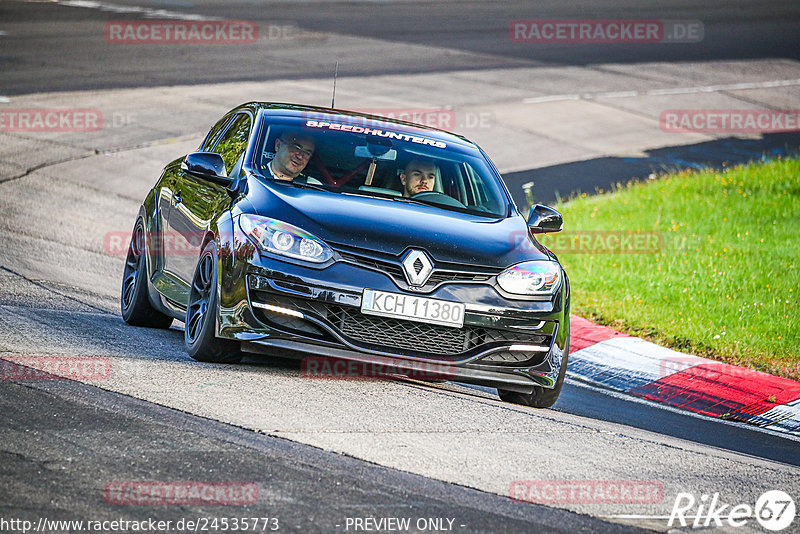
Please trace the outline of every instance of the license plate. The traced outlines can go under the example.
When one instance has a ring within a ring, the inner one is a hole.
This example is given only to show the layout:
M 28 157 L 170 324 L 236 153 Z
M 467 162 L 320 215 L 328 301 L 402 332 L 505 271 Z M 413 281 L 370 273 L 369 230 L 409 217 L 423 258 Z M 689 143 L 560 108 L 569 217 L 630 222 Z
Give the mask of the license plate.
M 408 320 L 431 324 L 455 327 L 463 327 L 465 305 L 461 303 L 374 290 L 364 288 L 361 309 L 362 313 Z

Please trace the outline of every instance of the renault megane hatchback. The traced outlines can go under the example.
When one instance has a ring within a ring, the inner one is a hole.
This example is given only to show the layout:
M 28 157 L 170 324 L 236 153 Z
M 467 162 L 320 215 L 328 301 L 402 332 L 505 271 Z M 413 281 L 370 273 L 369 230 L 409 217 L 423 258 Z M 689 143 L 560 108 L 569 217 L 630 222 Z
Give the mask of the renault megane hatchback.
M 247 103 L 229 112 L 212 127 L 198 151 L 169 163 L 143 203 L 136 219 L 125 264 L 121 299 L 122 317 L 131 325 L 167 328 L 175 318 L 185 323 L 185 349 L 196 361 L 236 363 L 246 352 L 298 357 L 305 355 L 360 362 L 389 362 L 402 373 L 425 367 L 438 370 L 436 378 L 496 387 L 502 400 L 546 408 L 556 401 L 564 381 L 569 343 L 569 281 L 557 258 L 536 240 L 536 233 L 560 231 L 562 216 L 547 206 L 533 205 L 526 220 L 515 205 L 497 170 L 479 147 L 461 136 L 414 124 L 341 110 L 275 103 Z

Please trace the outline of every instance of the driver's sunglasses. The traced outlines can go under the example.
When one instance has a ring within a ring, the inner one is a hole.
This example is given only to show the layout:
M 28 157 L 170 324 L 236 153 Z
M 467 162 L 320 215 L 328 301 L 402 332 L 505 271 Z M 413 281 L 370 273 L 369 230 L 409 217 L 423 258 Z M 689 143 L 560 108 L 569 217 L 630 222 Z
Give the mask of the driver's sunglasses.
M 310 158 L 313 154 L 313 150 L 308 150 L 303 148 L 302 146 L 295 142 L 289 142 L 284 140 L 287 144 L 290 151 L 294 153 L 298 153 L 307 158 Z

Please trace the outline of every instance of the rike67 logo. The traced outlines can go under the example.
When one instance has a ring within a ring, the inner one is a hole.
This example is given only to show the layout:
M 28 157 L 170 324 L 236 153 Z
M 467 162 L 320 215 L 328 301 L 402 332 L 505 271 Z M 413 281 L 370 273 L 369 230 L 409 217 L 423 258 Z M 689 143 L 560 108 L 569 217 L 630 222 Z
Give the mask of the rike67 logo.
M 678 493 L 668 523 L 669 528 L 675 526 L 696 528 L 723 527 L 740 527 L 746 525 L 754 517 L 763 528 L 770 531 L 781 531 L 793 524 L 796 513 L 796 508 L 793 499 L 785 492 L 778 490 L 772 490 L 766 492 L 759 497 L 754 506 L 744 503 L 735 506 L 720 501 L 719 492 L 712 495 L 702 494 L 698 500 L 690 493 Z

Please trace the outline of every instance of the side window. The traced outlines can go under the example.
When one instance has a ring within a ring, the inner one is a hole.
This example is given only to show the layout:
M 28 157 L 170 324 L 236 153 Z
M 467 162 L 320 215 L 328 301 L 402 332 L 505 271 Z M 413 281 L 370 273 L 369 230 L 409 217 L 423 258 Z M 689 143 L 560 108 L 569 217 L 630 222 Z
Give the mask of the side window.
M 219 137 L 224 130 L 224 128 L 230 121 L 230 116 L 224 117 L 214 125 L 207 135 L 199 150 L 207 152 L 212 150 L 211 149 L 216 143 Z
M 249 115 L 245 114 L 240 114 L 222 136 L 213 151 L 221 155 L 225 163 L 226 170 L 230 171 L 236 162 L 246 149 L 250 134 L 251 122 Z

